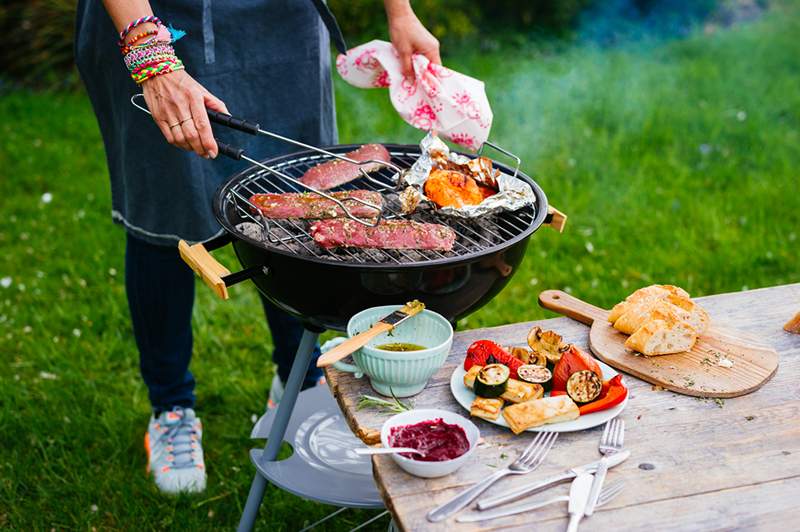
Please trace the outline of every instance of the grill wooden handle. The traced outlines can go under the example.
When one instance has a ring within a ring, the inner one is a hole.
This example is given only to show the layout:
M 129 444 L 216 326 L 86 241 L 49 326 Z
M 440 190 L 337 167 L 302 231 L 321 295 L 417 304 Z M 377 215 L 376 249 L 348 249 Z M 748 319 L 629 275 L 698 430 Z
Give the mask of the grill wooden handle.
M 226 284 L 222 278 L 230 274 L 231 272 L 214 259 L 201 243 L 191 245 L 180 239 L 178 247 L 181 257 L 184 261 L 220 298 L 225 300 L 229 298 Z
M 392 329 L 393 326 L 384 322 L 378 322 L 373 327 L 366 331 L 352 337 L 324 353 L 317 359 L 317 367 L 324 367 L 332 364 L 344 358 L 365 345 L 371 340 L 379 335 Z
M 554 229 L 560 233 L 562 233 L 566 224 L 567 220 L 567 215 L 557 209 L 551 205 L 548 205 L 548 213 L 546 218 L 544 224 L 549 226 Z

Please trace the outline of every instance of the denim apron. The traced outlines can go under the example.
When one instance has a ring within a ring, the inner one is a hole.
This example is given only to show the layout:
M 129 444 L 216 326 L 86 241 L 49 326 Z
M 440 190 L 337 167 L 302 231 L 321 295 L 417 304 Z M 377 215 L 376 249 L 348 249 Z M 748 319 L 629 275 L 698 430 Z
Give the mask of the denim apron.
M 150 0 L 154 13 L 166 23 L 187 33 L 173 45 L 190 75 L 225 103 L 233 115 L 259 122 L 264 128 L 307 143 L 325 146 L 337 143 L 330 65 L 329 35 L 314 4 L 306 0 Z M 111 182 L 113 220 L 125 226 L 132 235 L 156 245 L 175 245 L 179 239 L 195 242 L 208 240 L 222 232 L 211 209 L 213 194 L 226 179 L 246 166 L 223 156 L 211 161 L 167 144 L 151 117 L 131 105 L 130 97 L 142 90 L 131 79 L 116 44 L 118 35 L 100 0 L 80 0 L 77 13 L 76 61 L 94 109 L 103 138 Z M 247 154 L 260 160 L 297 150 L 293 146 L 263 137 L 255 137 L 214 125 L 215 135 L 224 142 L 244 148 Z

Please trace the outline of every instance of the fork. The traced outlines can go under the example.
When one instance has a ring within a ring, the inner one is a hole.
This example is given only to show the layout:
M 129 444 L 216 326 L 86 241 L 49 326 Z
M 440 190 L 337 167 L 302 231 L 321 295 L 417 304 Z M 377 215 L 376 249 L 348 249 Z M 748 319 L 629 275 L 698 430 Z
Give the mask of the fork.
M 432 510 L 427 515 L 428 522 L 438 522 L 448 518 L 465 507 L 498 480 L 509 475 L 518 475 L 530 473 L 541 464 L 558 436 L 557 432 L 540 432 L 517 459 L 507 467 L 498 471 L 470 488 L 459 494 L 447 502 Z
M 540 501 L 533 501 L 491 511 L 475 512 L 457 517 L 456 521 L 460 523 L 484 521 L 536 510 L 552 504 L 569 501 L 569 495 L 564 495 Z M 625 485 L 623 479 L 609 484 L 601 490 L 596 506 L 600 507 L 606 504 L 620 493 Z
M 584 515 L 588 517 L 592 515 L 596 506 L 598 505 L 598 500 L 601 490 L 608 468 L 608 456 L 622 450 L 624 441 L 624 433 L 625 427 L 624 420 L 615 418 L 606 423 L 600 442 L 598 449 L 603 456 L 600 461 L 593 481 Z

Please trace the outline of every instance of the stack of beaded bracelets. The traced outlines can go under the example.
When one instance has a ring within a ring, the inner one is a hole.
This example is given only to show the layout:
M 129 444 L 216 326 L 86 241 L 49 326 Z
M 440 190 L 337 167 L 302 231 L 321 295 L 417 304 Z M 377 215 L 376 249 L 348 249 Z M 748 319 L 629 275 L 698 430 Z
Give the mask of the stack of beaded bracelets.
M 154 16 L 146 16 L 131 22 L 120 34 L 119 45 L 124 56 L 125 65 L 129 70 L 134 81 L 138 84 L 157 76 L 184 69 L 183 64 L 176 55 L 171 44 L 172 40 L 170 32 L 166 29 L 158 18 Z M 136 27 L 148 22 L 156 25 L 158 29 L 142 32 L 126 42 L 126 38 Z

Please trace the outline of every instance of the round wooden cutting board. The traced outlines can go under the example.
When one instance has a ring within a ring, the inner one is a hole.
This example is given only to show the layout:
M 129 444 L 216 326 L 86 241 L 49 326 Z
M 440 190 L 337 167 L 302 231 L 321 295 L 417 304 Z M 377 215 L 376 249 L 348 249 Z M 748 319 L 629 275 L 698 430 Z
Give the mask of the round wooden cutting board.
M 623 345 L 628 336 L 614 329 L 607 320 L 609 311 L 599 308 L 558 290 L 546 290 L 539 295 L 539 302 L 541 306 L 591 326 L 589 341 L 591 350 L 600 360 L 617 369 L 680 394 L 702 397 L 719 398 L 737 397 L 755 391 L 774 375 L 778 366 L 778 355 L 776 351 L 757 339 L 736 331 L 725 330 L 714 326 L 712 314 L 710 329 L 701 335 L 691 351 L 676 354 L 648 357 L 628 349 Z M 728 369 L 718 364 L 723 357 L 734 363 Z

